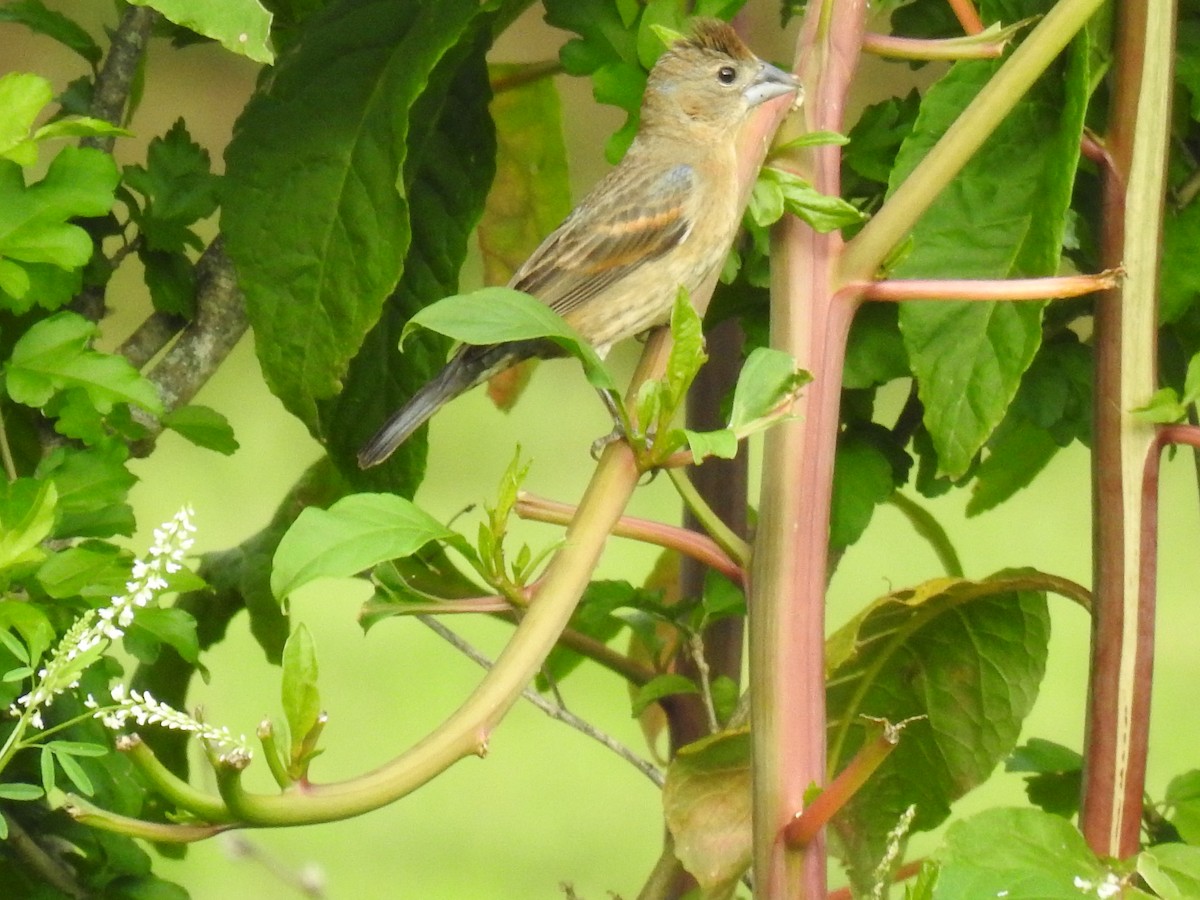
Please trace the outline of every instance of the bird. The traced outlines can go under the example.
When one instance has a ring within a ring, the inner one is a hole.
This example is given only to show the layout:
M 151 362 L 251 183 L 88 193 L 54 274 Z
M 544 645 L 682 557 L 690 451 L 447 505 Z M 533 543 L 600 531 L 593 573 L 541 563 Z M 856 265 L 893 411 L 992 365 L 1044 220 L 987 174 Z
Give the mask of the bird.
M 514 273 L 508 285 L 546 303 L 603 356 L 614 343 L 666 323 L 681 288 L 693 294 L 722 266 L 743 214 L 737 180 L 736 131 L 755 106 L 774 98 L 801 90 L 798 78 L 754 56 L 728 22 L 701 19 L 662 54 L 649 72 L 637 132 L 623 159 L 608 173 Z M 485 345 L 461 345 L 443 368 L 392 415 L 357 454 L 360 469 L 383 463 L 410 435 L 451 399 L 525 359 L 561 356 L 564 350 L 546 338 Z

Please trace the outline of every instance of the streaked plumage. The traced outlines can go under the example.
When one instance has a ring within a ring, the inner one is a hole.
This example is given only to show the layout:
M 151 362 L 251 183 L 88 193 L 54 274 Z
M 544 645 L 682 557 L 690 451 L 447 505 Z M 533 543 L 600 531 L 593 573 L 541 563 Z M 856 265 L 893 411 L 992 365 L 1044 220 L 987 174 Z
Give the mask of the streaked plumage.
M 509 285 L 532 294 L 560 314 L 603 355 L 613 343 L 666 321 L 680 286 L 694 293 L 722 263 L 741 218 L 737 187 L 735 142 L 738 126 L 755 105 L 798 89 L 796 78 L 754 57 L 727 23 L 704 20 L 663 55 L 649 74 L 638 133 L 621 163 L 599 182 L 568 217 L 515 273 Z M 364 469 L 383 461 L 417 428 L 451 398 L 524 359 L 562 355 L 560 347 L 547 341 L 524 341 L 488 346 L 465 346 L 382 427 L 357 455 Z

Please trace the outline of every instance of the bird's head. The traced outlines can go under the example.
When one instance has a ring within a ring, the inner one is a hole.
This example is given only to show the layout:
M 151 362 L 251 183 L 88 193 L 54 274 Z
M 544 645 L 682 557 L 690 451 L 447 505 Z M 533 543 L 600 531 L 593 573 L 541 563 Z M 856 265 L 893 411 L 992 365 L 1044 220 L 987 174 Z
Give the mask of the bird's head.
M 654 129 L 682 129 L 691 134 L 708 130 L 720 133 L 737 126 L 752 108 L 765 101 L 799 90 L 801 86 L 795 76 L 759 59 L 746 46 L 731 26 L 725 22 L 701 19 L 689 36 L 679 40 L 663 54 L 650 72 L 642 112 L 642 126 Z

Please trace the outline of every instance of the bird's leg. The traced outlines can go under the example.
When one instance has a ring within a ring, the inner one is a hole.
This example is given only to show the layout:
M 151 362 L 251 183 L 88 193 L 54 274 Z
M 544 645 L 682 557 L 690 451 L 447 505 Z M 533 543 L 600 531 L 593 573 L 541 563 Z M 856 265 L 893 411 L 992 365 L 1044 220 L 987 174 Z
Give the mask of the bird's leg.
M 592 458 L 598 459 L 603 450 L 610 444 L 628 437 L 629 433 L 628 421 L 615 392 L 608 389 L 598 389 L 598 394 L 608 410 L 613 420 L 613 429 L 609 434 L 594 440 L 591 449 Z

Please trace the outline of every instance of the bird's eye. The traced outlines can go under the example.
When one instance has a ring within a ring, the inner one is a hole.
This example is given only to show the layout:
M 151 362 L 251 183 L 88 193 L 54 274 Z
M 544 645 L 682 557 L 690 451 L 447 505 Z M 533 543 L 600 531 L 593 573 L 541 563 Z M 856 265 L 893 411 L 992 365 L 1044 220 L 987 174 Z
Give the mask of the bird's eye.
M 717 72 L 717 78 L 722 84 L 729 85 L 733 83 L 736 79 L 737 73 L 735 68 L 731 66 L 722 66 Z

